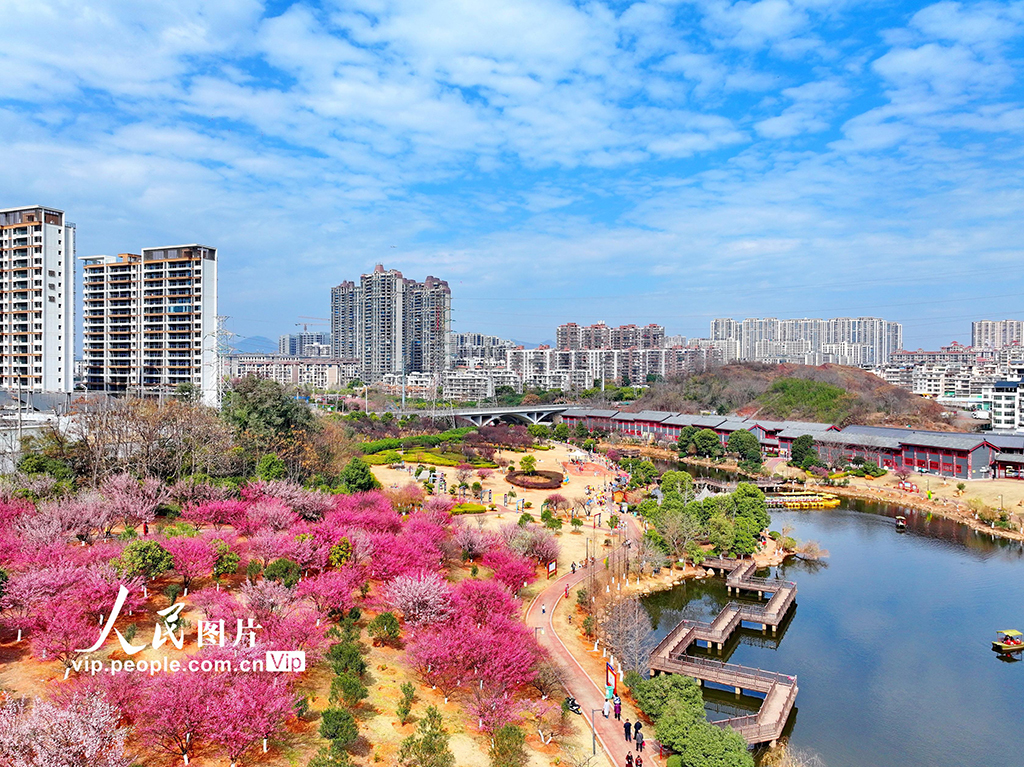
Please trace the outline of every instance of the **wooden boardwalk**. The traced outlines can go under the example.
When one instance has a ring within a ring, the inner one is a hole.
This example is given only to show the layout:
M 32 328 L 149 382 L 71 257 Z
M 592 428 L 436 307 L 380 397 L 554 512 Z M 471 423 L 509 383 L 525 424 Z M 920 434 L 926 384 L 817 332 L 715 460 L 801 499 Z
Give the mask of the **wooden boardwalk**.
M 694 484 L 697 488 L 704 487 L 716 491 L 725 493 L 734 492 L 738 486 L 738 481 L 722 480 L 705 477 L 695 477 Z M 781 490 L 785 485 L 784 481 L 772 479 L 760 479 L 752 480 L 743 480 L 748 484 L 754 485 L 764 492 Z
M 796 584 L 788 581 L 764 579 L 753 576 L 755 566 L 752 561 L 712 558 L 702 564 L 726 574 L 726 584 L 730 592 L 757 592 L 758 596 L 772 595 L 765 604 L 730 602 L 711 623 L 682 620 L 654 650 L 651 657 L 652 673 L 678 673 L 696 678 L 702 683 L 709 682 L 733 688 L 737 694 L 744 690 L 761 693 L 765 696 L 757 714 L 713 722 L 717 726 L 732 727 L 750 744 L 775 743 L 781 736 L 793 707 L 798 689 L 796 677 L 686 654 L 691 644 L 721 651 L 729 637 L 744 622 L 761 624 L 762 630 L 775 632 L 795 602 Z

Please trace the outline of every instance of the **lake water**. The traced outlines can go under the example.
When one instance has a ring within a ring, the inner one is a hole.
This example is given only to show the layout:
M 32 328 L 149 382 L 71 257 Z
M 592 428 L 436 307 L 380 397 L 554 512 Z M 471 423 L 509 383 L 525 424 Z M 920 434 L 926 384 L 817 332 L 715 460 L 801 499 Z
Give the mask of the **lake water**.
M 791 525 L 795 538 L 818 541 L 831 555 L 820 563 L 792 562 L 776 569 L 779 576 L 798 583 L 797 605 L 777 638 L 752 629 L 739 632 L 724 650 L 729 662 L 798 675 L 799 692 L 790 725 L 792 745 L 819 754 L 828 767 L 1008 767 L 1024 760 L 1024 662 L 1003 662 L 989 647 L 997 629 L 1024 628 L 1024 551 L 1020 544 L 989 537 L 943 519 L 892 507 L 852 502 L 838 511 L 773 512 L 772 530 Z M 729 600 L 721 577 L 684 585 L 644 600 L 660 639 L 683 617 L 710 621 Z M 760 701 L 712 691 L 706 698 L 710 719 L 749 713 Z M 909 517 L 907 533 L 896 532 L 893 518 L 899 512 Z

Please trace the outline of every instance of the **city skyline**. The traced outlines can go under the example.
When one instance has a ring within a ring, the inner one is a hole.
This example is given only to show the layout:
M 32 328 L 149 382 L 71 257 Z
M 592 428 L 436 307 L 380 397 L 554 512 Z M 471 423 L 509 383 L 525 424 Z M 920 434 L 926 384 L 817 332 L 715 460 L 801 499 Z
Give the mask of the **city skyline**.
M 222 312 L 239 335 L 275 338 L 301 314 L 325 316 L 329 299 L 313 286 L 332 285 L 381 261 L 410 274 L 442 274 L 452 285 L 454 328 L 538 342 L 561 322 L 664 323 L 667 334 L 701 335 L 709 320 L 734 313 L 749 317 L 882 316 L 904 323 L 908 346 L 931 348 L 968 337 L 969 322 L 987 316 L 1020 318 L 1019 233 L 1021 11 L 1015 4 L 809 2 L 573 4 L 540 0 L 515 0 L 496 15 L 489 4 L 466 2 L 455 15 L 436 4 L 150 4 L 122 7 L 96 0 L 71 11 L 45 0 L 8 9 L 3 118 L 8 154 L 0 193 L 10 205 L 42 203 L 65 211 L 79 226 L 79 253 L 116 253 L 124 242 L 216 241 L 223 258 Z

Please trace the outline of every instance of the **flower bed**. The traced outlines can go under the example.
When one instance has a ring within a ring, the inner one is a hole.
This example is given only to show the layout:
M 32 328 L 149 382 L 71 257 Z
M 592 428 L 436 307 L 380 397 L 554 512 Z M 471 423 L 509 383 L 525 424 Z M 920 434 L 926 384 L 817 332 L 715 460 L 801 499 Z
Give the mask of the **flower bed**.
M 505 479 L 511 484 L 528 489 L 556 489 L 562 486 L 563 478 L 563 474 L 559 472 L 549 471 L 537 471 L 532 474 L 528 474 L 521 471 L 510 471 L 505 475 Z

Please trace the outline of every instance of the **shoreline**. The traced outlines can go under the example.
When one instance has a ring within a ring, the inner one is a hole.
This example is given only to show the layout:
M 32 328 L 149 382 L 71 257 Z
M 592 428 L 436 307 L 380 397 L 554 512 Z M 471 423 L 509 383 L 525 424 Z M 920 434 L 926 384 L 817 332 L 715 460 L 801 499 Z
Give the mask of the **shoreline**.
M 940 498 L 941 502 L 930 500 L 919 495 L 885 485 L 869 486 L 840 486 L 819 484 L 815 481 L 808 480 L 802 487 L 843 497 L 872 502 L 903 506 L 918 511 L 934 514 L 965 525 L 976 531 L 987 533 L 993 536 L 1020 542 L 1024 540 L 1024 535 L 1018 530 L 993 527 L 976 518 L 963 502 L 953 502 L 952 499 Z M 690 457 L 685 459 L 675 458 L 682 464 L 691 464 L 705 468 L 715 469 L 734 475 L 738 475 L 738 466 L 733 462 L 718 463 L 705 459 Z M 654 448 L 659 453 L 670 452 Z

